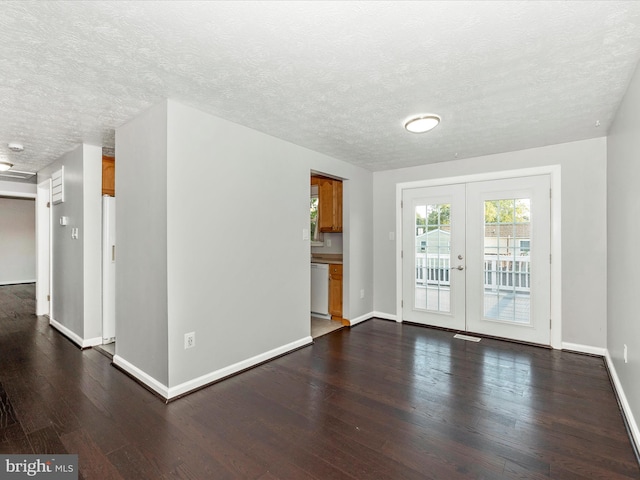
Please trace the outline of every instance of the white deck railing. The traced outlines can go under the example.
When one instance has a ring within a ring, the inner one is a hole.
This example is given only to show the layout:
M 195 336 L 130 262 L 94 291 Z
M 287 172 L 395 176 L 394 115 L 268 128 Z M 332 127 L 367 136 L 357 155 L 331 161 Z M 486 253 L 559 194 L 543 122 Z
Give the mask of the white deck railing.
M 484 282 L 485 290 L 491 290 L 495 291 L 502 290 L 525 292 L 530 292 L 530 256 L 524 256 L 498 257 L 494 255 L 484 255 Z M 450 284 L 450 257 L 434 254 L 416 253 L 416 285 L 438 285 L 445 286 Z

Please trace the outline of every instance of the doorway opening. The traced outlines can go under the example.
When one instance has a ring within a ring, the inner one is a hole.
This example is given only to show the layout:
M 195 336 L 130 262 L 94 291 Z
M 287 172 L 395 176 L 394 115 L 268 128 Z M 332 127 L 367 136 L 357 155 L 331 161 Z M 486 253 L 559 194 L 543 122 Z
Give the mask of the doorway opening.
M 343 183 L 342 179 L 311 172 L 310 181 L 310 226 L 309 231 L 311 266 L 311 285 L 310 294 L 311 316 L 311 337 L 316 338 L 339 329 L 343 328 L 343 220 L 342 212 L 343 198 Z

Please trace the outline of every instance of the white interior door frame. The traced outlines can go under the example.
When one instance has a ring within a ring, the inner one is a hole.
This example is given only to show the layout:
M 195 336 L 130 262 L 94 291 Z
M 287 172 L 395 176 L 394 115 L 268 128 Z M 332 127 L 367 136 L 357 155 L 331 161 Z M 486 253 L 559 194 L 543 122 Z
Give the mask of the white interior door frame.
M 403 315 L 402 298 L 402 252 L 403 238 L 401 201 L 405 189 L 448 185 L 453 184 L 495 180 L 549 174 L 552 192 L 551 203 L 551 253 L 552 257 L 551 270 L 551 347 L 555 349 L 562 349 L 562 272 L 561 265 L 562 261 L 561 248 L 561 165 L 549 165 L 522 169 L 481 173 L 452 177 L 446 177 L 400 183 L 396 184 L 396 321 L 402 322 Z
M 52 219 L 51 196 L 51 179 L 46 180 L 37 185 L 36 210 L 36 315 L 50 315 L 52 303 L 51 298 L 51 287 L 52 275 L 51 264 L 52 246 L 51 223 Z

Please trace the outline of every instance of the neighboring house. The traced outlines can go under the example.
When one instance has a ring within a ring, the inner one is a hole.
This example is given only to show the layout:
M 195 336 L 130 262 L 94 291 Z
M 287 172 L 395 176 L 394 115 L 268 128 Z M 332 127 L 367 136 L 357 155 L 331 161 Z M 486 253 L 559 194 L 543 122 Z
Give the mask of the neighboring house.
M 529 254 L 531 246 L 530 233 L 530 224 L 526 223 L 525 224 L 503 225 L 485 225 L 484 248 L 485 255 L 526 256 Z
M 416 237 L 416 253 L 438 254 L 443 255 L 448 255 L 450 252 L 450 232 L 443 229 L 433 229 Z
M 525 256 L 529 254 L 531 246 L 530 239 L 530 224 L 517 224 L 504 226 L 487 225 L 485 228 L 484 247 L 485 255 L 506 255 Z M 424 253 L 432 255 L 448 255 L 450 252 L 450 231 L 440 228 L 423 233 L 416 236 L 416 253 Z

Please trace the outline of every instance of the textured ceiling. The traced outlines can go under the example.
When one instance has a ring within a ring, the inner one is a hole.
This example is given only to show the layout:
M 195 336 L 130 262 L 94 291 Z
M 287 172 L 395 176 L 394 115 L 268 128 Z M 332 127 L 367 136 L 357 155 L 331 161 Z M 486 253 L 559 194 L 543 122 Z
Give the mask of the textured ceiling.
M 0 6 L 0 159 L 10 160 L 18 170 L 37 171 L 82 141 L 114 148 L 114 129 L 163 99 L 171 98 L 227 119 L 374 171 L 450 160 L 602 136 L 606 134 L 640 56 L 640 2 L 562 2 L 558 1 L 456 2 L 107 2 L 1 1 Z M 403 120 L 413 113 L 437 112 L 443 123 L 427 135 L 410 134 L 403 130 Z M 25 152 L 16 155 L 5 147 L 10 140 L 25 144 Z

